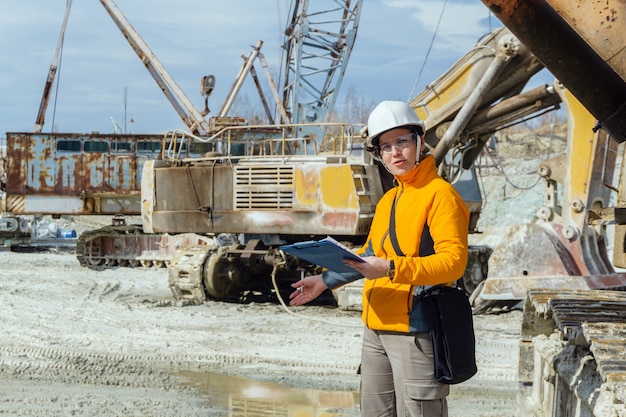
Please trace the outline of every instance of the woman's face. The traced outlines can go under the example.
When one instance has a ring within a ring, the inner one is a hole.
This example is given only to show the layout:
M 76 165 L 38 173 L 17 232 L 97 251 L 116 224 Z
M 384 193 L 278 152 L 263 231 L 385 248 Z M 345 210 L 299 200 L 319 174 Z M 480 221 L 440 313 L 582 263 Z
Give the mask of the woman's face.
M 407 173 L 415 168 L 418 152 L 418 148 L 416 138 L 418 138 L 421 146 L 422 141 L 417 135 L 412 133 L 410 129 L 406 128 L 395 128 L 381 134 L 379 139 L 380 153 L 382 161 L 390 172 L 394 175 L 402 175 Z

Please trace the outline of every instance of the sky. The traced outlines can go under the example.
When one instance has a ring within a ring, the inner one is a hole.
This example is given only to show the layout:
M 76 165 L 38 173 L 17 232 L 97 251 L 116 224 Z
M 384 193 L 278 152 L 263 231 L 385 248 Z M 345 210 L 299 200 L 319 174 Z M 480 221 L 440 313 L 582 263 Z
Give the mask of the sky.
M 86 133 L 92 132 L 113 133 L 116 128 L 114 122 L 126 133 L 162 133 L 185 126 L 174 109 L 98 0 L 74 0 L 65 34 L 62 59 L 47 111 L 43 131 Z M 480 0 L 364 0 L 357 37 L 337 101 L 339 105 L 347 90 L 351 89 L 367 103 L 389 99 L 408 101 L 419 94 L 427 84 L 440 76 L 491 30 L 502 26 Z M 116 4 L 172 77 L 199 110 L 205 106 L 199 89 L 201 76 L 212 74 L 216 79 L 215 88 L 208 101 L 213 115 L 219 110 L 242 65 L 242 55 L 248 55 L 257 41 L 264 40 L 262 51 L 273 73 L 281 68 L 281 48 L 288 10 L 288 0 L 115 0 Z M 0 138 L 7 132 L 32 132 L 46 80 L 55 53 L 66 7 L 66 0 L 0 0 Z M 254 100 L 253 82 L 248 77 L 242 92 Z M 443 15 L 432 47 L 428 53 L 442 10 Z

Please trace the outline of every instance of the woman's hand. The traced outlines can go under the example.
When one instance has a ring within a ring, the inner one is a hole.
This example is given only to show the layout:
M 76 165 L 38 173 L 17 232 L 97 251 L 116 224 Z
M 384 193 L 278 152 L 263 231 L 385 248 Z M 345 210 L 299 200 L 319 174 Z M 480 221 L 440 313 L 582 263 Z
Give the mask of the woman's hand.
M 343 262 L 347 265 L 358 271 L 360 273 L 367 279 L 372 279 L 386 277 L 391 262 L 388 259 L 371 256 L 361 258 L 366 262 L 361 262 L 348 259 L 344 259 Z
M 319 296 L 324 291 L 328 288 L 322 279 L 322 274 L 317 275 L 308 276 L 290 285 L 297 290 L 290 294 L 290 306 L 296 306 L 306 304 Z

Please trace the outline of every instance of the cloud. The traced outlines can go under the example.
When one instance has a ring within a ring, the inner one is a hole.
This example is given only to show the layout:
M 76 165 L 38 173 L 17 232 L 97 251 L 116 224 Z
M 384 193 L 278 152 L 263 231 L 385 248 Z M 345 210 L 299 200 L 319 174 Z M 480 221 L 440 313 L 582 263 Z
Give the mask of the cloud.
M 483 23 L 484 19 L 489 17 L 489 10 L 480 2 L 475 0 L 454 2 L 446 1 L 400 0 L 385 0 L 384 4 L 392 8 L 405 9 L 411 10 L 410 15 L 419 25 L 423 27 L 425 32 L 435 35 L 437 45 L 449 51 L 467 52 L 476 42 L 479 37 L 489 32 L 491 28 L 486 28 Z

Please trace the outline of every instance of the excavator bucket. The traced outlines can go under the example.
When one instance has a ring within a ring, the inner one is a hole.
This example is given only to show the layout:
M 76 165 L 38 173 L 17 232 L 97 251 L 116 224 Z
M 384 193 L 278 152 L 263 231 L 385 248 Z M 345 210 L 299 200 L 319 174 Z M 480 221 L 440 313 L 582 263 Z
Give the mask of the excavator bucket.
M 581 248 L 576 242 L 569 245 L 562 243 L 558 237 L 559 230 L 543 225 L 529 223 L 516 225 L 510 229 L 503 240 L 504 243 L 497 247 L 489 259 L 489 275 L 486 281 L 483 281 L 473 296 L 474 313 L 482 313 L 493 307 L 511 307 L 525 299 L 529 291 L 539 289 L 558 289 L 581 290 L 604 289 L 620 289 L 626 287 L 626 274 L 606 271 L 598 275 L 590 273 L 590 271 L 582 272 L 575 257 L 582 259 Z

